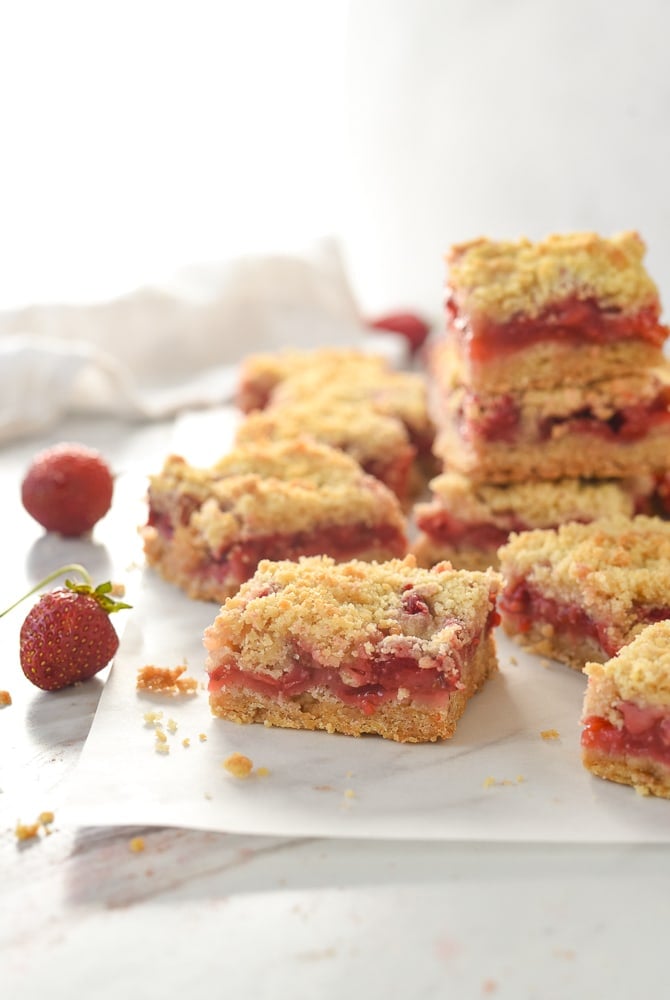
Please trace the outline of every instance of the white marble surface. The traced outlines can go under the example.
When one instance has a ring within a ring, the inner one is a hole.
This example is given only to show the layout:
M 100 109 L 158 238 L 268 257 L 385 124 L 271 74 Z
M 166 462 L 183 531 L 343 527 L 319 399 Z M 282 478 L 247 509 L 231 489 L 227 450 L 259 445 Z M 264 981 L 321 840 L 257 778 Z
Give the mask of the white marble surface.
M 33 691 L 19 672 L 15 643 L 21 614 L 0 622 L 0 687 L 9 688 L 15 703 L 0 712 L 0 948 L 2 997 L 174 997 L 214 988 L 233 997 L 284 998 L 362 996 L 549 998 L 605 996 L 623 998 L 660 989 L 665 962 L 657 937 L 666 919 L 670 852 L 666 846 L 394 842 L 377 840 L 268 838 L 165 828 L 75 828 L 63 810 L 63 783 L 78 760 L 105 678 L 55 696 Z M 105 542 L 123 521 L 134 525 L 141 496 L 121 489 L 109 521 L 97 527 L 93 544 L 46 541 L 19 505 L 17 484 L 29 458 L 44 442 L 30 439 L 0 452 L 4 569 L 0 595 L 4 607 L 26 577 L 35 579 L 46 565 L 73 557 L 89 562 L 94 570 L 127 571 L 138 546 L 131 529 L 127 549 L 106 550 Z M 170 427 L 71 423 L 54 429 L 49 440 L 76 438 L 102 447 L 129 479 L 156 465 L 169 440 Z M 55 810 L 52 835 L 20 844 L 12 832 L 17 819 L 28 822 L 44 809 Z M 128 844 L 138 834 L 145 838 L 145 851 L 133 854 Z

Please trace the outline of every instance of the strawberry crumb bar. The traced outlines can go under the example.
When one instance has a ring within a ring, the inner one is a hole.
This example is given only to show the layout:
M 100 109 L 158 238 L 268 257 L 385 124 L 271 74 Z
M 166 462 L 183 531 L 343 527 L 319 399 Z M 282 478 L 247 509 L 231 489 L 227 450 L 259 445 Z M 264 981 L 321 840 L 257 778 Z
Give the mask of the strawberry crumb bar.
M 657 518 L 642 515 L 632 518 L 616 516 L 586 524 L 570 523 L 553 530 L 535 530 L 512 535 L 509 542 L 499 550 L 500 569 L 505 580 L 499 603 L 502 625 L 506 633 L 534 652 L 554 658 L 580 671 L 587 661 L 604 662 L 633 640 L 646 625 L 670 617 L 670 524 Z
M 248 415 L 237 428 L 236 441 L 238 445 L 271 441 L 293 441 L 304 436 L 342 451 L 356 460 L 365 471 L 385 484 L 400 500 L 405 501 L 411 491 L 413 466 L 416 450 L 410 442 L 404 425 L 394 417 L 381 414 L 359 403 L 346 400 L 333 403 L 326 397 L 319 396 L 272 407 Z
M 646 474 L 665 469 L 670 445 L 670 364 L 664 361 L 655 367 L 616 377 L 546 389 L 530 388 L 523 391 L 481 392 L 459 382 L 453 346 L 445 343 L 434 350 L 431 361 L 438 432 L 433 449 L 445 467 L 484 482 L 522 482 L 531 478 L 616 478 Z
M 585 767 L 599 777 L 635 787 L 638 792 L 670 798 L 670 621 L 660 621 L 647 627 L 637 635 L 633 642 L 604 664 L 588 663 L 585 668 L 588 678 L 583 710 L 582 757 Z
M 467 573 L 443 564 L 431 570 L 421 569 L 411 556 L 382 563 L 364 563 L 356 560 L 338 565 L 329 557 L 302 558 L 297 562 L 261 562 L 255 575 L 223 607 L 205 637 L 212 714 L 231 721 L 358 735 L 370 733 L 401 742 L 431 741 L 451 737 L 470 697 L 498 667 L 492 630 L 498 620 L 495 605 L 500 580 L 495 573 Z
M 653 477 L 632 481 L 563 479 L 555 481 L 533 481 L 504 485 L 482 484 L 456 473 L 446 472 L 430 482 L 431 501 L 415 505 L 414 514 L 419 533 L 412 549 L 420 565 L 428 566 L 447 559 L 457 568 L 480 569 L 498 565 L 497 550 L 508 540 L 510 533 L 542 528 L 551 528 L 570 521 L 586 523 L 599 518 L 620 514 L 630 516 L 649 509 L 655 485 Z
M 148 522 L 143 531 L 146 560 L 167 580 L 180 586 L 192 598 L 222 602 L 253 574 L 260 559 L 296 559 L 301 555 L 328 554 L 339 560 L 380 560 L 403 556 L 407 550 L 405 523 L 397 498 L 380 482 L 364 473 L 354 460 L 334 449 L 308 440 L 242 445 L 208 469 L 195 468 L 178 456 L 168 457 L 160 474 L 150 478 Z
M 515 242 L 498 242 L 483 238 L 452 247 L 447 257 L 448 269 L 447 296 L 448 334 L 455 344 L 462 381 L 481 393 L 530 388 L 547 388 L 583 382 L 586 371 L 592 380 L 609 378 L 658 364 L 668 331 L 659 321 L 661 309 L 657 288 L 643 265 L 645 246 L 637 232 L 624 232 L 608 238 L 585 232 L 554 235 L 534 244 L 525 238 Z

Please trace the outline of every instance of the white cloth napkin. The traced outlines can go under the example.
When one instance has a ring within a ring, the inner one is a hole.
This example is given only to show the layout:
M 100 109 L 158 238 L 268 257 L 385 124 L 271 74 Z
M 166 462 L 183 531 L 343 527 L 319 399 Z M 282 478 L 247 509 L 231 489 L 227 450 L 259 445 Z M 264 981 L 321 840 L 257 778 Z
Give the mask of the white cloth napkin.
M 336 244 L 326 240 L 304 255 L 249 256 L 222 265 L 185 269 L 163 286 L 146 286 L 114 300 L 87 305 L 40 305 L 0 314 L 0 441 L 42 430 L 68 413 L 112 414 L 129 419 L 159 419 L 184 410 L 231 401 L 236 384 L 236 365 L 246 353 L 290 348 L 306 349 L 322 345 L 357 346 L 386 354 L 394 364 L 403 361 L 404 350 L 399 337 L 367 332 L 346 276 Z

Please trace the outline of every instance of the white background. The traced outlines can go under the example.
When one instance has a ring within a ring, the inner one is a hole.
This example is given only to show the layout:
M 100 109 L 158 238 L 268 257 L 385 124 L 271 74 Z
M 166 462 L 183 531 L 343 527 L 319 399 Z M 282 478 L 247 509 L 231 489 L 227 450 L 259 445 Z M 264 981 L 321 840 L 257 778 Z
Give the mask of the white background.
M 670 211 L 666 195 L 670 142 L 669 7 L 661 0 L 609 3 L 605 0 L 283 0 L 84 3 L 25 0 L 0 5 L 0 298 L 4 304 L 109 294 L 191 263 L 219 260 L 244 251 L 291 248 L 326 233 L 340 237 L 359 300 L 369 311 L 407 305 L 439 317 L 444 251 L 451 242 L 482 234 L 501 238 L 588 227 L 606 234 L 628 227 L 640 229 L 649 246 L 648 266 L 665 294 L 670 296 Z

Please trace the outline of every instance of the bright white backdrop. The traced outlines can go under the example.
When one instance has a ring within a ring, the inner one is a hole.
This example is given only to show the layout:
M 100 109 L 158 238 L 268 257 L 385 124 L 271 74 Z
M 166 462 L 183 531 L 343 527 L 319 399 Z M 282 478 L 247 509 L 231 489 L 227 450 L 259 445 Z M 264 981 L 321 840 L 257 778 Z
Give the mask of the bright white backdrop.
M 25 0 L 0 5 L 0 298 L 6 303 L 105 294 L 180 266 L 256 249 L 293 247 L 330 232 L 340 237 L 359 298 L 370 309 L 409 304 L 439 314 L 443 251 L 451 242 L 483 233 L 503 237 L 585 227 L 608 233 L 624 227 L 638 228 L 649 243 L 649 267 L 668 299 L 670 295 L 670 208 L 666 194 L 670 144 L 670 73 L 667 47 L 670 7 L 662 0 L 342 0 L 117 2 Z

